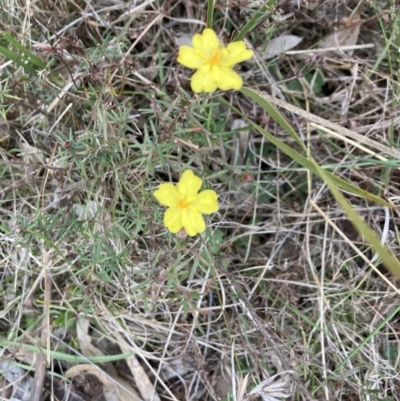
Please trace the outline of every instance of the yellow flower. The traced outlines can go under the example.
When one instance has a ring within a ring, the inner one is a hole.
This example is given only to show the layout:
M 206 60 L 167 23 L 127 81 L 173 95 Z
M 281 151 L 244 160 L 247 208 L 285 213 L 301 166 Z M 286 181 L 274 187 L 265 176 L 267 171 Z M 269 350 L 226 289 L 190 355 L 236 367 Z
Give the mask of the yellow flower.
M 233 71 L 233 67 L 238 63 L 250 59 L 253 55 L 253 51 L 246 49 L 246 45 L 244 41 L 232 42 L 225 48 L 223 44 L 219 41 L 215 32 L 211 29 L 206 28 L 202 34 L 197 34 L 193 37 L 192 42 L 193 47 L 183 45 L 179 49 L 179 53 L 177 61 L 188 68 L 197 69 L 191 80 L 191 88 L 195 93 L 206 92 L 210 93 L 218 88 L 222 90 L 229 90 L 233 89 L 238 90 L 242 87 L 243 83 L 242 79 L 237 73 Z
M 153 194 L 161 204 L 168 207 L 164 215 L 164 224 L 171 233 L 177 233 L 183 228 L 189 236 L 194 236 L 205 231 L 206 227 L 202 214 L 210 214 L 215 213 L 218 209 L 217 195 L 215 191 L 211 190 L 205 190 L 199 193 L 203 181 L 190 170 L 186 170 L 182 175 L 180 180 L 176 186 L 171 183 L 166 183 L 160 184 L 159 188 Z

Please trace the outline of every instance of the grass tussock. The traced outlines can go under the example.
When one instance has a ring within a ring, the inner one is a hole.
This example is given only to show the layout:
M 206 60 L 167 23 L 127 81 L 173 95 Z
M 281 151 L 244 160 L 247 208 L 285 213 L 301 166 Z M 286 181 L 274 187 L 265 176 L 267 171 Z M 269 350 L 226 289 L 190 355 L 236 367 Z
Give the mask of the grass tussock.
M 351 191 L 342 191 L 348 202 L 394 255 L 400 254 L 398 226 L 399 159 L 317 125 L 287 109 L 278 108 L 305 145 L 300 145 L 274 117 L 240 91 L 195 96 L 190 89 L 190 71 L 176 63 L 178 47 L 206 27 L 206 1 L 94 1 L 68 0 L 25 2 L 5 0 L 1 3 L 0 74 L 0 386 L 2 399 L 31 400 L 253 400 L 397 400 L 399 392 L 399 314 L 397 280 L 385 270 L 379 255 L 354 225 L 324 181 L 274 145 L 250 125 L 246 117 L 292 149 L 358 188 L 395 205 L 387 208 Z M 212 26 L 226 44 L 251 21 L 255 21 L 243 39 L 256 55 L 238 67 L 246 87 L 258 90 L 393 149 L 399 148 L 399 4 L 395 1 L 242 1 L 216 1 Z M 183 170 L 190 168 L 203 179 L 203 187 L 217 191 L 221 209 L 207 219 L 207 231 L 201 236 L 181 238 L 168 233 L 163 224 L 163 210 L 151 194 L 161 182 L 177 182 Z

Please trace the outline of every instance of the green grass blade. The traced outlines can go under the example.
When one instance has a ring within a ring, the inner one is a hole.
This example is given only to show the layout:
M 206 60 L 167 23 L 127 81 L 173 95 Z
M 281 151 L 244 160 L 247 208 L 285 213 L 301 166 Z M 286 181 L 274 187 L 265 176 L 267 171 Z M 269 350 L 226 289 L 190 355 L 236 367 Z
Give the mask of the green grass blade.
M 136 352 L 132 352 L 128 353 L 112 355 L 105 355 L 85 357 L 84 356 L 74 355 L 67 354 L 59 351 L 55 351 L 51 350 L 50 355 L 53 360 L 55 359 L 73 363 L 84 363 L 88 361 L 95 363 L 100 363 L 111 362 L 125 359 L 136 354 Z M 18 347 L 39 354 L 46 355 L 48 349 L 39 347 L 34 345 L 23 343 L 17 343 L 13 341 L 2 338 L 0 340 L 0 347 Z
M 314 160 L 313 162 L 314 166 L 317 171 L 319 176 L 325 181 L 336 200 L 341 206 L 346 213 L 353 225 L 364 238 L 371 247 L 379 256 L 388 271 L 396 278 L 400 278 L 400 262 L 392 252 L 390 249 L 384 246 L 374 232 L 369 226 L 350 205 L 350 204 L 343 195 L 336 187 L 336 185 L 326 171 L 319 166 Z
M 215 0 L 208 0 L 207 5 L 207 28 L 208 28 L 212 29 L 213 23 L 214 5 Z
M 243 27 L 234 38 L 233 41 L 239 41 L 243 39 L 246 35 L 248 33 L 252 31 L 257 25 L 261 19 L 265 17 L 265 14 L 269 11 L 270 7 L 274 5 L 275 4 L 277 0 L 267 0 L 266 5 L 261 7 L 255 14 Z
M 0 47 L 0 53 L 2 54 L 8 59 L 14 62 L 28 72 L 32 74 L 37 75 L 36 71 L 29 62 L 29 61 L 25 59 L 16 53 L 8 49 L 1 46 Z
M 222 103 L 229 107 L 237 113 L 244 119 L 249 122 L 250 125 L 258 131 L 277 147 L 299 164 L 318 176 L 323 179 L 319 171 L 311 161 L 281 141 L 245 116 L 236 108 L 230 104 L 223 98 L 218 98 Z M 324 172 L 336 186 L 348 192 L 374 202 L 380 205 L 392 208 L 391 204 L 380 197 L 363 190 L 341 178 L 340 178 L 329 172 L 324 170 Z
M 251 89 L 243 87 L 240 91 L 253 100 L 265 110 L 281 127 L 283 129 L 302 147 L 306 153 L 306 147 L 296 132 L 290 124 L 276 108 L 257 93 Z
M 4 33 L 3 36 L 8 42 L 23 53 L 20 57 L 26 60 L 27 60 L 38 67 L 42 69 L 46 67 L 46 64 L 39 58 L 33 54 L 26 48 L 22 45 L 8 33 Z

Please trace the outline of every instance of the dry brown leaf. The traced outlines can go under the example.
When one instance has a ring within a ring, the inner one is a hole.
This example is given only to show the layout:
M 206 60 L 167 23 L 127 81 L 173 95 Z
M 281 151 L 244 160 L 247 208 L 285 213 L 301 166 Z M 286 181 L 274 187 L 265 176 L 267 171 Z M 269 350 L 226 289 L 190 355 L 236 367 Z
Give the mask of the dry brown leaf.
M 81 392 L 72 384 L 51 375 L 45 375 L 44 388 L 55 397 L 56 400 L 81 401 L 87 401 L 81 397 Z
M 336 48 L 339 50 L 344 47 L 353 46 L 357 44 L 360 28 L 360 24 L 355 24 L 349 28 L 338 30 L 333 33 L 320 42 L 319 47 L 324 49 L 331 48 Z M 353 52 L 353 50 L 347 50 L 347 52 L 350 56 Z
M 90 320 L 85 318 L 81 318 L 77 323 L 76 327 L 77 337 L 82 354 L 87 357 L 96 356 L 104 356 L 103 352 L 92 344 L 92 338 L 88 334 L 89 327 L 90 323 Z
M 137 358 L 132 356 L 127 358 L 127 362 L 131 372 L 135 380 L 135 382 L 139 390 L 141 395 L 145 401 L 161 401 L 154 387 L 144 369 L 140 364 Z M 126 348 L 125 352 L 132 351 L 128 348 Z
M 105 354 L 92 343 L 92 337 L 88 333 L 90 323 L 90 319 L 82 318 L 78 321 L 77 328 L 77 336 L 82 354 L 85 356 L 101 356 Z M 118 387 L 118 393 L 121 401 L 126 401 L 133 400 L 132 396 L 136 396 L 139 400 L 140 398 L 137 392 L 128 382 L 123 379 L 119 377 L 115 369 L 112 364 L 108 363 L 107 365 L 106 372 L 101 371 L 102 373 L 101 377 L 97 377 L 103 382 L 101 379 L 105 374 L 112 382 L 120 384 Z M 109 399 L 107 397 L 107 401 L 112 401 L 112 391 Z
M 297 46 L 304 38 L 294 35 L 281 35 L 281 36 L 271 39 L 268 44 L 265 50 L 261 54 L 261 59 L 265 60 L 270 59 L 284 53 L 289 50 Z
M 95 377 L 102 385 L 102 394 L 107 401 L 123 401 L 120 395 L 118 387 L 115 381 L 107 374 L 98 367 L 94 365 L 86 364 L 82 364 L 73 367 L 66 372 L 65 375 L 66 378 L 72 378 L 76 376 L 83 376 L 84 378 L 88 378 L 85 384 L 85 390 L 89 395 L 98 391 L 97 387 L 92 389 L 90 384 L 94 382 L 93 378 L 89 379 L 90 375 Z
M 344 47 L 348 47 L 355 46 L 358 40 L 360 29 L 360 24 L 358 21 L 361 11 L 361 7 L 364 0 L 360 0 L 360 1 L 355 10 L 354 10 L 349 18 L 342 18 L 343 25 L 348 28 L 339 29 L 328 36 L 320 42 L 319 47 L 324 49 L 331 48 L 336 48 L 339 50 Z M 352 55 L 354 50 L 347 50 L 347 54 Z
M 113 375 L 109 375 L 121 386 L 118 386 L 120 395 L 121 401 L 128 401 L 141 400 L 141 398 L 136 390 L 130 383 L 118 376 L 111 374 Z
M 160 401 L 159 395 L 157 393 L 155 388 L 144 369 L 141 365 L 138 360 L 135 356 L 130 356 L 126 358 L 127 364 L 134 379 L 137 387 L 144 401 Z M 114 332 L 117 339 L 122 352 L 127 353 L 132 353 L 132 348 L 118 332 Z

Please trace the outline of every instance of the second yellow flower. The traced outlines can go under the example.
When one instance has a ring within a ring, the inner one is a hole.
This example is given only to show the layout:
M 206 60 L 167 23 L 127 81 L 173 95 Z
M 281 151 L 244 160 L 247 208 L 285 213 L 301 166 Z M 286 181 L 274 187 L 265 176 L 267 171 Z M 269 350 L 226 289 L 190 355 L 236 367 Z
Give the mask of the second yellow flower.
M 243 84 L 242 78 L 233 70 L 235 64 L 252 58 L 253 54 L 252 50 L 247 49 L 244 41 L 232 42 L 226 47 L 219 41 L 215 32 L 211 29 L 206 28 L 202 34 L 197 34 L 193 37 L 192 42 L 193 47 L 184 45 L 180 47 L 177 61 L 188 68 L 197 69 L 191 80 L 191 88 L 195 93 L 206 92 L 210 93 L 214 91 L 218 88 L 222 90 L 239 90 Z

